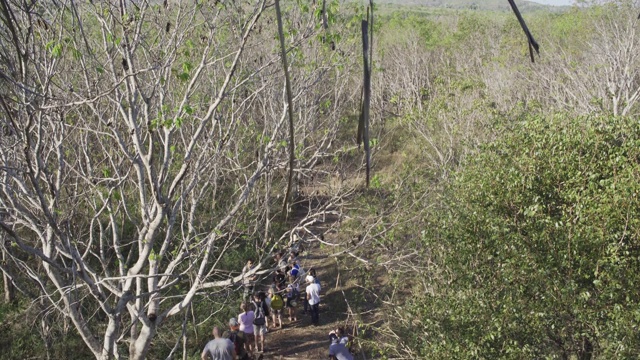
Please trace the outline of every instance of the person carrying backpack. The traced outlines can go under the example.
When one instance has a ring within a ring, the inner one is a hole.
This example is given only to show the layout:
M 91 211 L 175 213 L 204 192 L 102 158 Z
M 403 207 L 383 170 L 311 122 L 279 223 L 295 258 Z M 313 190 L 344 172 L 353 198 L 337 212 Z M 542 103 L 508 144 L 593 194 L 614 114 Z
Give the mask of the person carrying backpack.
M 283 309 L 285 305 L 284 301 L 281 295 L 277 293 L 275 287 L 273 286 L 269 288 L 268 297 L 265 299 L 269 306 L 271 310 L 272 319 L 274 328 L 282 329 L 282 315 Z
M 266 317 L 270 315 L 268 306 L 265 301 L 266 296 L 264 292 L 254 293 L 254 299 L 253 304 L 255 309 L 254 311 L 255 317 L 253 322 L 253 326 L 255 338 L 255 344 L 256 352 L 264 352 L 265 336 L 267 332 L 266 323 Z M 260 341 L 258 343 L 258 337 L 260 337 Z M 257 345 L 260 344 L 260 347 Z
M 235 318 L 231 318 L 229 321 L 229 326 L 230 330 L 226 332 L 222 336 L 229 339 L 233 343 L 236 354 L 238 360 L 249 360 L 250 358 L 248 353 L 245 348 L 246 338 L 244 332 L 239 330 L 239 321 Z
M 286 306 L 288 309 L 289 318 L 289 322 L 297 321 L 297 319 L 295 311 L 297 306 L 297 302 L 299 298 L 299 291 L 297 283 L 295 283 L 295 279 L 293 279 L 292 283 L 287 286 L 286 301 Z
M 300 276 L 302 272 L 300 267 L 297 261 L 296 261 L 292 263 L 292 267 L 288 274 L 289 276 L 295 278 L 293 279 L 297 279 Z

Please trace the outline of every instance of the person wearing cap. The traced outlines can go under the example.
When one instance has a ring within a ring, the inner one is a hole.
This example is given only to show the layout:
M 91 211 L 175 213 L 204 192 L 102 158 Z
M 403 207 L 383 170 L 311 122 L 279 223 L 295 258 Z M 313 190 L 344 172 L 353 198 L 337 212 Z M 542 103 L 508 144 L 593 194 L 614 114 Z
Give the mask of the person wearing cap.
M 341 343 L 339 338 L 337 334 L 332 331 L 329 336 L 330 341 L 329 354 L 329 360 L 354 360 L 353 356 L 345 345 Z
M 214 327 L 212 332 L 214 339 L 208 342 L 205 347 L 201 355 L 201 360 L 207 360 L 209 357 L 214 360 L 237 360 L 236 351 L 235 353 L 234 345 L 228 338 L 224 338 L 220 336 L 220 331 L 218 327 Z
M 320 284 L 316 283 L 314 277 L 309 274 L 306 278 L 307 285 L 306 290 L 306 297 L 310 308 L 312 324 L 317 326 L 319 323 L 319 313 L 320 293 L 321 289 Z
M 239 360 L 249 360 L 249 355 L 245 347 L 246 341 L 246 337 L 244 332 L 239 330 L 240 325 L 237 319 L 234 317 L 229 320 L 229 331 L 224 331 L 222 338 L 228 338 L 234 344 L 234 348 L 236 355 Z
M 320 285 L 320 282 L 316 274 L 316 271 L 312 266 L 309 270 L 308 274 L 314 277 L 314 282 Z M 303 305 L 304 306 L 303 310 L 303 314 L 306 314 L 309 310 L 309 305 L 305 295 Z

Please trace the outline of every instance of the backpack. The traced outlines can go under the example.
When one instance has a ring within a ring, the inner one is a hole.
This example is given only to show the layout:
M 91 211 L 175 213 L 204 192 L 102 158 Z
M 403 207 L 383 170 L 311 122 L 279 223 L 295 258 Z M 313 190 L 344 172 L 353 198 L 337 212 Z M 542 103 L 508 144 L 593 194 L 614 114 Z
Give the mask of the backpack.
M 244 333 L 240 336 L 238 335 L 239 331 L 232 331 L 229 336 L 229 340 L 233 342 L 234 346 L 234 349 L 238 357 L 241 358 L 244 356 L 245 352 L 244 346 L 245 342 Z
M 283 297 L 278 294 L 273 294 L 273 296 L 271 298 L 271 308 L 274 310 L 281 310 L 284 306 L 284 302 L 282 298 Z
M 292 268 L 289 273 L 289 274 L 295 278 L 297 278 L 299 276 L 300 272 L 300 266 L 298 264 L 294 264 Z
M 266 322 L 265 316 L 269 316 L 268 308 L 266 308 L 266 304 L 262 301 L 258 303 L 253 302 L 256 309 L 254 313 L 255 314 L 255 318 L 254 319 L 253 324 L 256 325 L 260 326 L 265 324 Z

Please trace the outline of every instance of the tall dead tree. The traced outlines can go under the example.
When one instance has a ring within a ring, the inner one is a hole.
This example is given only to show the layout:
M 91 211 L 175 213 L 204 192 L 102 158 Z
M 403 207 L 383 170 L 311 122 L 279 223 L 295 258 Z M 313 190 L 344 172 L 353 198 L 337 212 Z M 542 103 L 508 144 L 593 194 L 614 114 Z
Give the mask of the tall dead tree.
M 369 25 L 372 20 L 373 12 L 372 1 L 370 6 L 367 10 L 367 20 L 362 20 L 361 24 L 362 36 L 363 64 L 363 86 L 361 112 L 358 130 L 357 140 L 359 146 L 363 141 L 364 143 L 366 174 L 366 186 L 369 187 L 370 181 L 371 159 L 371 153 L 369 137 L 370 113 L 371 85 L 371 57 L 372 53 L 370 41 L 373 37 L 369 38 L 369 31 L 373 32 Z
M 275 0 L 275 4 L 278 30 L 283 70 L 285 77 L 285 81 L 289 122 L 289 169 L 286 193 L 284 199 L 283 207 L 282 211 L 286 218 L 288 214 L 288 202 L 290 201 L 295 163 L 295 146 L 294 123 L 293 96 L 292 94 L 287 59 L 282 21 L 282 17 L 279 0 Z

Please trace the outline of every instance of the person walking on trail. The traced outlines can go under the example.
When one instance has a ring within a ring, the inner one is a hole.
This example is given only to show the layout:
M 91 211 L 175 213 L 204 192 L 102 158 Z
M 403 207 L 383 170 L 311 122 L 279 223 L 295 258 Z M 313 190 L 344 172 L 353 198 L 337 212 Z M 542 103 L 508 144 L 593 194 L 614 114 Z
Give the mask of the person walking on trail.
M 300 260 L 298 259 L 299 253 L 294 250 L 291 250 L 288 257 L 287 262 L 292 265 L 298 262 Z
M 288 273 L 289 276 L 292 277 L 297 280 L 299 277 L 303 272 L 297 260 L 293 262 L 290 270 Z
M 254 346 L 255 342 L 255 337 L 253 323 L 255 316 L 254 311 L 250 310 L 250 305 L 244 301 L 240 306 L 242 313 L 238 315 L 239 331 L 243 332 L 245 336 L 245 349 L 252 357 L 255 350 Z
M 255 275 L 247 275 L 254 267 L 254 261 L 250 257 L 245 265 L 242 270 L 242 284 L 244 288 L 244 296 L 243 298 L 245 301 L 250 298 L 251 294 L 253 293 L 255 282 L 257 278 Z
M 340 342 L 338 335 L 332 332 L 329 337 L 330 338 L 329 357 L 330 360 L 354 360 L 353 356 L 345 345 Z
M 237 358 L 234 348 L 233 343 L 229 339 L 221 337 L 219 327 L 214 327 L 212 332 L 214 339 L 208 342 L 205 347 L 201 355 L 201 360 L 206 360 L 209 358 L 215 360 L 236 360 Z
M 299 297 L 299 289 L 297 284 L 294 279 L 287 287 L 286 300 L 286 306 L 288 310 L 289 322 L 297 321 L 297 319 L 295 311 L 297 306 L 297 302 Z
M 282 329 L 282 313 L 285 305 L 284 300 L 280 294 L 276 290 L 276 286 L 271 286 L 268 291 L 268 295 L 265 300 L 267 304 L 271 310 L 271 314 L 273 323 L 273 329 L 277 328 Z M 269 327 L 267 323 L 267 328 Z
M 309 274 L 306 278 L 307 285 L 306 290 L 306 297 L 310 307 L 311 316 L 312 324 L 317 326 L 319 323 L 319 313 L 320 293 L 321 289 L 320 284 L 316 283 L 314 277 Z
M 312 276 L 314 278 L 314 282 L 318 284 L 320 287 L 320 282 L 316 274 L 316 271 L 313 267 L 309 269 L 309 271 L 308 275 Z M 310 307 L 306 295 L 304 298 L 304 305 L 303 314 L 307 314 L 308 310 L 310 313 Z
M 266 296 L 264 292 L 254 293 L 254 299 L 253 303 L 254 307 L 255 318 L 253 322 L 253 328 L 255 336 L 255 344 L 256 352 L 264 352 L 265 345 L 265 337 L 267 332 L 266 323 L 266 317 L 270 315 L 268 306 L 266 304 L 265 300 Z
M 320 284 L 320 281 L 317 275 L 315 268 L 314 269 L 313 267 L 309 269 L 309 275 L 310 275 L 314 277 L 314 282 L 318 284 Z
M 278 292 L 279 291 L 283 291 L 286 287 L 286 276 L 284 272 L 278 269 L 277 271 L 276 269 L 273 279 L 273 286 L 275 286 Z
M 234 348 L 238 360 L 249 360 L 250 358 L 245 346 L 246 342 L 246 337 L 244 332 L 239 330 L 240 324 L 236 318 L 231 318 L 229 321 L 229 331 L 223 332 L 223 338 L 227 338 L 234 344 Z
M 284 252 L 281 251 L 275 254 L 275 259 L 277 263 L 276 270 L 278 270 L 282 272 L 283 273 L 287 273 L 289 269 L 289 266 L 286 259 L 284 257 Z

